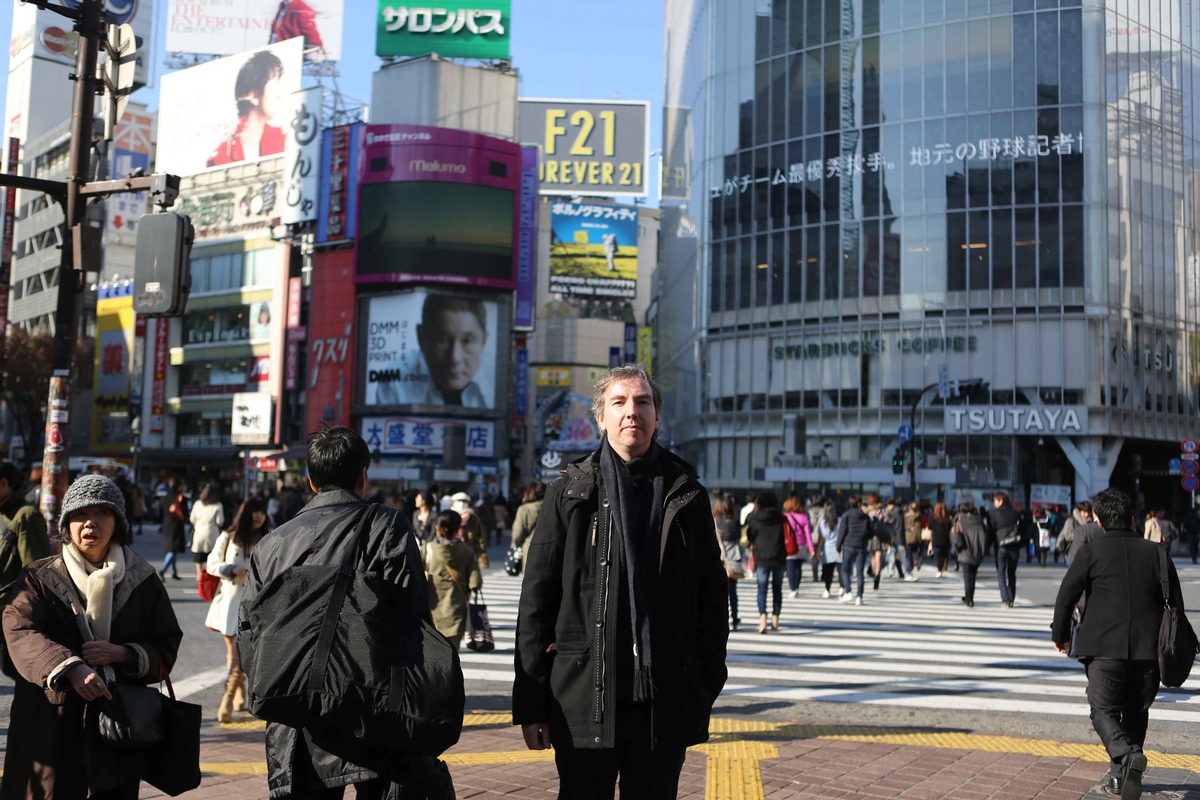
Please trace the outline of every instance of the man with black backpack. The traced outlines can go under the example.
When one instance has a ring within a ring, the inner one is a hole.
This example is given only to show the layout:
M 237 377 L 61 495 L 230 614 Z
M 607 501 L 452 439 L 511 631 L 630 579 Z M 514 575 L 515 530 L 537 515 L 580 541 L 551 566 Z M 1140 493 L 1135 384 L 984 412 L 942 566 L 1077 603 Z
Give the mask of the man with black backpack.
M 20 470 L 9 461 L 0 461 L 0 606 L 6 604 L 9 592 L 22 568 L 32 561 L 50 556 L 50 546 L 45 519 L 36 507 L 27 502 L 21 492 L 23 480 Z
M 386 506 L 368 505 L 365 500 L 371 454 L 365 440 L 347 427 L 331 427 L 315 433 L 308 442 L 308 477 L 316 497 L 254 547 L 239 613 L 238 646 L 247 681 L 250 712 L 268 720 L 266 739 L 269 797 L 321 800 L 341 799 L 344 785 L 353 783 L 359 799 L 380 800 L 384 797 L 454 797 L 445 766 L 431 757 L 455 742 L 461 729 L 463 706 L 461 666 L 443 638 L 421 639 L 432 626 L 424 567 L 406 516 Z M 408 734 L 419 730 L 426 741 L 403 739 L 410 718 L 392 724 L 388 712 L 414 709 L 407 688 L 416 686 L 421 696 L 441 699 L 443 707 L 408 727 Z M 432 650 L 444 651 L 438 677 L 407 670 L 402 658 Z M 314 643 L 303 638 L 315 628 L 322 634 Z M 301 629 L 288 628 L 289 620 L 301 620 Z M 428 723 L 445 736 L 428 735 Z M 298 675 L 302 686 L 288 690 Z

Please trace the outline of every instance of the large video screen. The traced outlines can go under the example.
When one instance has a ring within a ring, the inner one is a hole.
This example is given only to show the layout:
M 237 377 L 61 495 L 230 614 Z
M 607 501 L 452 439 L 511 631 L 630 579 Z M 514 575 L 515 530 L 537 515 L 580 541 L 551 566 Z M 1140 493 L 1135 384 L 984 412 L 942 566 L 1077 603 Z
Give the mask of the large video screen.
M 364 184 L 360 190 L 357 266 L 358 275 L 395 275 L 434 282 L 463 283 L 513 280 L 513 257 L 514 193 L 508 189 L 461 183 L 418 181 Z

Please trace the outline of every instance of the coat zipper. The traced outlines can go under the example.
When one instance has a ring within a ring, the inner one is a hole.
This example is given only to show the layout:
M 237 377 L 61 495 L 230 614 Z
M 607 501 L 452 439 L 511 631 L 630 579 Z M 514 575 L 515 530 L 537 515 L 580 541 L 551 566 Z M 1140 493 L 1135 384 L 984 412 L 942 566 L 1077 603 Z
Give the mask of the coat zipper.
M 597 584 L 598 593 L 597 597 L 593 652 L 594 672 L 594 723 L 603 723 L 603 709 L 605 666 L 604 627 L 607 610 L 611 569 L 611 515 L 607 498 L 601 500 L 601 508 L 598 512 L 599 522 L 593 521 L 594 531 L 597 523 L 602 531 L 599 556 L 600 560 L 600 579 Z

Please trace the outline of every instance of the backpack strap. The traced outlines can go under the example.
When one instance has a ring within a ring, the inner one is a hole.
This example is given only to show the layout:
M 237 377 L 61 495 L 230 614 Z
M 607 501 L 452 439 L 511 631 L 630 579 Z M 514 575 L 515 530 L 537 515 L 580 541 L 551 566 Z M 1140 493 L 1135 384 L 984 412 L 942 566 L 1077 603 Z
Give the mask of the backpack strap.
M 334 583 L 322 622 L 321 631 L 314 652 L 314 662 L 309 674 L 308 692 L 318 693 L 322 686 L 333 639 L 337 630 L 337 621 L 349 587 L 352 581 L 355 563 L 365 537 L 369 522 L 378 504 L 370 504 L 360 515 L 355 533 L 347 550 Z
M 1165 548 L 1159 547 L 1159 556 L 1160 586 L 1164 603 L 1164 608 L 1169 608 L 1170 604 L 1168 578 L 1168 567 Z

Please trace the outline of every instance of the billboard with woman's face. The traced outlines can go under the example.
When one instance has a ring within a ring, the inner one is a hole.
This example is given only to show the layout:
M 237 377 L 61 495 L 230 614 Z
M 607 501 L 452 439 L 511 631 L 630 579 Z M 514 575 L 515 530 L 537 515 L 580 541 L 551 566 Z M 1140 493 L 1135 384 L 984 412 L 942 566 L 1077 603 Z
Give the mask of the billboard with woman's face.
M 282 156 L 289 135 L 287 113 L 293 93 L 301 88 L 302 42 L 297 39 L 199 65 L 167 75 L 162 78 L 156 167 L 158 171 L 185 176 L 215 168 Z

